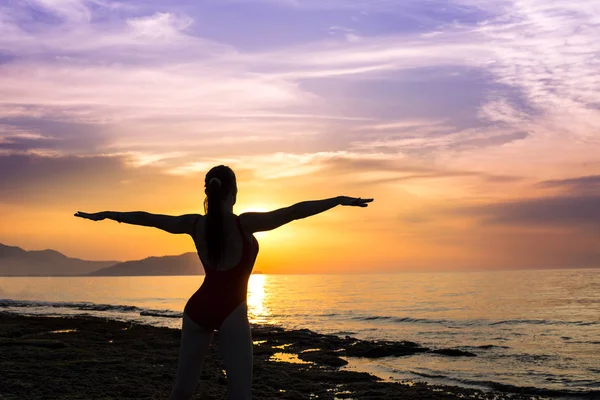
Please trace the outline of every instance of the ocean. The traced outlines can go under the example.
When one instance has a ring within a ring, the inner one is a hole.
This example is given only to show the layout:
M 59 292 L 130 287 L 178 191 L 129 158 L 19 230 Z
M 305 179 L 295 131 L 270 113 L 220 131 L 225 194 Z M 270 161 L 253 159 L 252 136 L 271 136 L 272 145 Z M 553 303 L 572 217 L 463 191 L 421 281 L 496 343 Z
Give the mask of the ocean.
M 546 270 L 487 272 L 370 274 L 279 275 L 256 274 L 250 277 L 248 301 L 251 322 L 277 325 L 289 328 L 306 328 L 321 333 L 375 340 L 410 340 L 429 347 L 457 348 L 475 353 L 477 357 L 442 357 L 423 354 L 406 357 L 370 360 L 352 359 L 346 368 L 373 373 L 387 380 L 406 380 L 518 391 L 522 386 L 541 394 L 575 397 L 600 390 L 600 269 L 582 270 Z M 174 277 L 0 277 L 0 311 L 51 316 L 66 315 L 88 315 L 176 328 L 180 327 L 182 310 L 188 298 L 201 284 L 203 276 L 178 276 Z

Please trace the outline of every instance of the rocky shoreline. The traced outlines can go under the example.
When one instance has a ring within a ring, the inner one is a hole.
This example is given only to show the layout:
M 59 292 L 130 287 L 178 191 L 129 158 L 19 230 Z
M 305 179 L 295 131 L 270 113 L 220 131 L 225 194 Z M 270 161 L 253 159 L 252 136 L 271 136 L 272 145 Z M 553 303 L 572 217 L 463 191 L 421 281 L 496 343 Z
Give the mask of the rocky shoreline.
M 48 317 L 28 316 L 0 313 L 0 400 L 28 399 L 167 399 L 174 379 L 181 330 L 114 321 L 93 317 Z M 388 382 L 367 373 L 339 369 L 347 364 L 346 357 L 361 357 L 374 358 L 407 355 L 426 352 L 435 353 L 440 357 L 474 357 L 474 354 L 455 349 L 430 349 L 411 342 L 366 341 L 352 338 L 318 334 L 309 330 L 289 330 L 272 326 L 253 326 L 254 353 L 255 357 L 253 399 L 490 399 L 540 399 L 540 397 L 514 393 L 489 392 L 452 386 L 439 386 L 408 382 Z M 226 379 L 217 349 L 218 333 L 206 360 L 194 399 L 216 400 L 226 398 Z

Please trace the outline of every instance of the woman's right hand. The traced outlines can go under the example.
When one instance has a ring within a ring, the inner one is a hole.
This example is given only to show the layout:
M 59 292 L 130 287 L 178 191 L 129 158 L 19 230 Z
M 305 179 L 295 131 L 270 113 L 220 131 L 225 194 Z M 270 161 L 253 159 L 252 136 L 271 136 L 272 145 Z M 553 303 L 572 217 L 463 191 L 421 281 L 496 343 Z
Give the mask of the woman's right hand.
M 106 212 L 91 213 L 87 213 L 79 211 L 78 212 L 74 214 L 74 216 L 86 219 L 89 219 L 93 221 L 100 221 L 106 218 L 107 218 Z
M 374 199 L 372 198 L 368 199 L 356 198 L 345 196 L 339 196 L 340 204 L 340 205 L 345 206 L 350 206 L 367 207 L 369 203 L 373 201 Z

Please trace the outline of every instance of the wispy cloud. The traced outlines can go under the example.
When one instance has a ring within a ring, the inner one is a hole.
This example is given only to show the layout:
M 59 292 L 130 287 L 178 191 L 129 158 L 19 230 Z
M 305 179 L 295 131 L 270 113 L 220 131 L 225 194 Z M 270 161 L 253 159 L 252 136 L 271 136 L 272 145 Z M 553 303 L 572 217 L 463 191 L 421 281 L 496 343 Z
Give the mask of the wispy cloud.
M 600 196 L 573 196 L 549 197 L 511 201 L 479 206 L 465 207 L 460 209 L 459 213 L 468 216 L 481 218 L 485 223 L 514 225 L 523 227 L 540 226 L 567 228 L 576 228 L 585 227 L 597 230 L 600 223 Z
M 488 69 L 495 75 L 499 82 L 519 89 L 528 107 L 537 112 L 536 123 L 545 128 L 552 128 L 558 134 L 569 134 L 582 139 L 589 139 L 595 134 L 591 131 L 599 127 L 600 119 L 598 108 L 593 106 L 600 101 L 600 83 L 597 72 L 600 67 L 600 46 L 595 38 L 600 34 L 600 11 L 594 1 L 580 0 L 569 2 L 532 0 L 528 1 L 503 2 L 507 11 L 479 26 L 475 31 L 486 39 L 494 55 L 489 61 Z M 523 122 L 527 109 L 511 109 L 507 99 L 502 99 L 486 110 L 489 117 L 516 123 Z M 578 124 L 568 124 L 569 119 L 576 119 Z M 481 2 L 480 6 L 485 7 L 487 3 Z
M 567 195 L 572 194 L 576 195 L 596 193 L 596 194 L 600 194 L 600 175 L 592 175 L 588 176 L 584 176 L 565 179 L 549 180 L 538 183 L 538 186 L 546 188 L 553 188 L 562 190 Z
M 192 24 L 193 20 L 186 16 L 177 16 L 171 13 L 162 12 L 158 12 L 153 15 L 128 19 L 126 22 L 132 29 L 135 34 L 142 37 L 148 37 L 154 39 L 154 40 L 162 38 L 170 39 L 175 38 L 178 36 L 187 28 Z
M 85 23 L 90 21 L 91 17 L 91 13 L 89 9 L 82 0 L 33 0 L 29 2 L 33 7 L 46 11 L 64 20 L 71 22 L 81 22 Z

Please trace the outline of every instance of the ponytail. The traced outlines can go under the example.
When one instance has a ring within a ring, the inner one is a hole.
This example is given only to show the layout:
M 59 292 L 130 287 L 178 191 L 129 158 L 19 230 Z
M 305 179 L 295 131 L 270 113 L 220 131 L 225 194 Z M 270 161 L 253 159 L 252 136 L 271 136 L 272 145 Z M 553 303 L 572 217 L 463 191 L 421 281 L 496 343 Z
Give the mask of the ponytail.
M 218 178 L 212 178 L 208 183 L 206 187 L 205 211 L 206 215 L 205 233 L 208 249 L 208 255 L 211 266 L 216 267 L 222 258 L 224 249 L 224 239 L 223 216 L 221 207 L 221 203 L 225 195 L 223 186 Z
M 225 246 L 224 227 L 223 202 L 228 195 L 237 195 L 237 186 L 235 173 L 227 166 L 223 165 L 219 165 L 214 167 L 206 174 L 204 183 L 206 196 L 204 202 L 205 218 L 205 234 L 207 245 L 208 261 L 214 269 L 224 257 Z

